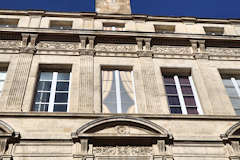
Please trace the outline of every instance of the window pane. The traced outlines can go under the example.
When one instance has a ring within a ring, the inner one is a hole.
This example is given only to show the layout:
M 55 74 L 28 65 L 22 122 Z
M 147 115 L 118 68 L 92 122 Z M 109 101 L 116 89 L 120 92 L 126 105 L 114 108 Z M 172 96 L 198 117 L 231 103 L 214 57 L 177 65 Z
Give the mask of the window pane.
M 6 78 L 6 72 L 0 71 L 0 80 L 5 80 Z
M 41 91 L 50 91 L 51 89 L 51 84 L 53 83 L 46 81 L 40 81 L 38 84 L 38 89 L 36 90 Z
M 185 105 L 188 106 L 196 106 L 195 100 L 194 97 L 190 96 L 184 96 Z
M 33 111 L 41 111 L 45 112 L 48 111 L 48 104 L 35 104 L 33 108 Z
M 49 102 L 50 94 L 51 93 L 47 93 L 39 92 L 36 94 L 35 102 Z
M 180 104 L 178 96 L 168 96 L 168 101 L 169 105 L 180 105 Z
M 232 103 L 233 106 L 236 107 L 240 107 L 240 98 L 231 98 L 230 96 L 230 99 Z
M 40 80 L 50 80 L 51 82 L 53 75 L 53 73 L 51 72 L 41 72 L 40 75 Z
M 57 91 L 68 91 L 69 89 L 69 82 L 57 82 L 56 92 Z
M 235 109 L 236 114 L 239 115 L 240 115 L 240 109 Z
M 164 83 L 167 84 L 175 84 L 174 78 L 172 77 L 164 77 Z
M 237 92 L 235 88 L 231 88 L 227 87 L 226 89 L 227 93 L 230 97 L 238 97 L 238 96 Z
M 69 80 L 70 78 L 70 73 L 58 73 L 57 81 L 58 80 Z
M 54 110 L 52 111 L 57 112 L 67 112 L 67 104 L 55 104 L 54 106 Z
M 166 90 L 166 93 L 169 94 L 177 94 L 177 91 L 176 86 L 165 86 Z
M 3 89 L 4 82 L 2 81 L 0 81 L 0 91 L 4 90 Z
M 172 114 L 182 114 L 181 107 L 170 107 L 170 110 Z
M 56 93 L 55 98 L 55 103 L 67 103 L 68 101 L 68 93 Z
M 190 86 L 190 84 L 189 80 L 187 76 L 183 77 L 179 77 L 180 84 L 189 84 Z
M 190 95 L 188 94 L 192 95 L 193 94 L 191 86 L 181 86 L 182 92 L 183 94 L 187 94 Z
M 232 86 L 233 87 L 234 86 L 231 80 L 232 79 L 223 79 L 224 86 Z
M 198 114 L 197 108 L 195 107 L 187 107 L 187 110 L 188 114 Z
M 239 87 L 240 85 L 240 80 L 236 80 L 238 84 Z

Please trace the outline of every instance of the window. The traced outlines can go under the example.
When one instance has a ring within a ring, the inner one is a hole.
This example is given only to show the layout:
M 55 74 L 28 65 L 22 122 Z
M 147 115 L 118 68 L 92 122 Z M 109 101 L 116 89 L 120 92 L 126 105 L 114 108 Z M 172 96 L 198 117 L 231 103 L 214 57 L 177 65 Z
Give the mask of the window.
M 103 30 L 110 31 L 124 31 L 125 28 L 125 24 L 123 23 L 104 23 L 103 26 Z
M 224 33 L 224 28 L 222 27 L 204 27 L 205 33 L 208 35 L 223 35 Z
M 172 74 L 174 75 L 167 75 L 167 74 L 162 77 L 164 77 L 164 81 L 166 93 L 168 100 L 169 107 L 172 114 L 203 114 L 195 86 L 193 80 L 191 76 L 181 75 Z
M 50 21 L 50 28 L 53 29 L 59 29 L 63 30 L 72 29 L 72 21 Z
M 226 89 L 228 95 L 230 99 L 235 111 L 237 115 L 240 115 L 240 77 L 234 76 L 229 76 L 223 75 L 222 77 L 223 83 Z
M 69 107 L 69 96 L 71 73 L 67 72 L 40 72 L 40 74 L 38 82 L 34 105 L 33 107 L 33 111 L 42 112 L 67 112 Z
M 155 32 L 162 33 L 174 33 L 175 31 L 175 26 L 173 25 L 154 25 L 155 31 Z
M 0 97 L 1 95 L 3 90 L 4 82 L 6 78 L 6 71 L 1 70 L 3 71 L 1 71 L 0 69 Z
M 135 92 L 134 83 L 133 72 L 128 70 L 120 70 L 116 69 L 112 70 L 108 70 L 104 69 L 103 71 L 102 69 L 102 112 L 105 113 L 137 113 L 137 109 Z
M 14 19 L 0 18 L 0 27 L 15 28 L 18 26 L 19 19 Z

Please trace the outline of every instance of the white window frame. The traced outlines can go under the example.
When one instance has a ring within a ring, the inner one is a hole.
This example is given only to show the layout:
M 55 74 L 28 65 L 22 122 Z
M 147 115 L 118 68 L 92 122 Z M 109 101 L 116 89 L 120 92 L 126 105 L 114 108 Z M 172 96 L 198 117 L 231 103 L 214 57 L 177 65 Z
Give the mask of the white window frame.
M 46 112 L 54 112 L 54 104 L 56 92 L 56 88 L 58 80 L 57 81 L 58 73 L 60 72 L 53 72 L 52 71 L 53 75 L 51 83 L 50 96 L 48 106 L 48 111 Z M 67 108 L 67 112 L 69 112 L 70 104 L 69 106 L 70 99 L 71 83 L 71 78 L 72 76 L 70 71 L 70 73 L 69 80 L 67 80 L 69 83 L 68 97 Z M 34 103 L 34 105 L 37 104 L 39 103 Z M 40 103 L 38 104 L 42 104 L 44 103 Z M 58 103 L 56 104 L 60 104 L 62 103 Z M 65 104 L 67 103 L 63 103 L 61 104 Z M 40 112 L 39 109 L 38 112 Z M 64 79 L 63 82 L 65 81 Z M 65 92 L 67 91 L 62 91 Z M 40 79 L 39 80 L 40 82 Z M 58 92 L 59 94 L 59 91 Z
M 1 96 L 3 91 L 6 78 L 7 71 L 6 73 L 6 71 L 2 71 L 1 69 L 0 73 L 3 73 L 4 75 L 4 79 L 1 79 L 0 77 L 0 82 L 3 82 L 2 90 L 0 90 L 0 98 Z
M 122 106 L 120 86 L 120 71 L 122 70 L 113 70 L 115 79 L 116 92 L 116 96 L 117 112 L 118 114 L 122 113 Z M 136 96 L 135 85 L 133 71 L 131 71 L 132 88 L 134 93 L 134 100 L 135 112 L 138 113 L 138 110 Z
M 181 87 L 179 79 L 179 77 L 180 76 L 176 75 L 175 74 L 174 79 L 177 91 L 178 97 L 180 102 L 182 113 L 182 114 L 186 115 L 188 114 L 187 112 L 187 108 L 185 103 L 184 98 Z M 188 77 L 192 90 L 196 105 L 197 109 L 199 115 L 203 115 L 203 111 L 199 99 L 196 88 L 193 81 L 192 76 L 188 76 Z

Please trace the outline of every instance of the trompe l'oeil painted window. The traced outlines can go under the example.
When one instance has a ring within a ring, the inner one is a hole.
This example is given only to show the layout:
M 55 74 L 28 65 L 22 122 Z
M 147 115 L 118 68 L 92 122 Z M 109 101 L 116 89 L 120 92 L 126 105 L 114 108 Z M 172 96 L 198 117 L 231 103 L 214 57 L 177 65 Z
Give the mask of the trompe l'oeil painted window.
M 172 114 L 203 114 L 200 103 L 198 97 L 197 92 L 195 87 L 191 76 L 180 76 L 177 75 L 173 76 L 164 76 L 164 81 L 166 93 L 168 100 L 169 107 Z
M 135 92 L 134 83 L 133 72 L 131 71 L 111 70 L 102 70 L 102 112 L 105 113 L 137 113 L 137 109 Z
M 33 111 L 44 112 L 66 112 L 68 111 L 69 99 L 70 81 L 71 73 L 57 72 L 40 72 L 40 76 L 38 82 L 33 109 Z

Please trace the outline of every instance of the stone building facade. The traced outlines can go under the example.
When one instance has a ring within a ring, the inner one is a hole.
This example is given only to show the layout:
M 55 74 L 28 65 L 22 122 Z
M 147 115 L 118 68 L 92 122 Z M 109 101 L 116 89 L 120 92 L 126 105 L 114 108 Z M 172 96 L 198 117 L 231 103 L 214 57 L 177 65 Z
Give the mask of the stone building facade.
M 130 0 L 96 0 L 96 13 L 71 13 L 29 10 L 25 11 L 7 10 L 0 10 L 0 157 L 3 160 L 103 160 L 107 159 L 120 160 L 230 160 L 240 160 L 240 154 L 240 119 L 239 115 L 240 103 L 240 20 L 234 19 L 208 19 L 189 17 L 163 17 L 131 14 Z

